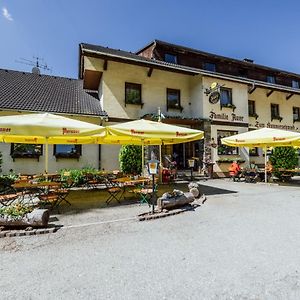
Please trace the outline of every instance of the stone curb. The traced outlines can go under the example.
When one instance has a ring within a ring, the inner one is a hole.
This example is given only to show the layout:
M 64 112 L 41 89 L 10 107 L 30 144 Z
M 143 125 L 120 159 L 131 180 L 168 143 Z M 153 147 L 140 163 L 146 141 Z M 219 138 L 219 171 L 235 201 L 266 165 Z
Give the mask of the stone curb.
M 50 233 L 54 233 L 61 227 L 57 226 L 56 227 L 46 228 L 33 229 L 28 231 L 24 230 L 10 230 L 0 231 L 0 238 L 9 237 L 13 237 L 28 236 L 46 234 Z
M 199 205 L 190 205 L 179 209 L 175 209 L 171 211 L 165 212 L 154 212 L 154 213 L 152 216 L 151 214 L 147 215 L 140 215 L 137 217 L 139 221 L 144 221 L 156 219 L 162 218 L 175 215 L 188 211 L 194 210 L 194 208 L 201 206 Z

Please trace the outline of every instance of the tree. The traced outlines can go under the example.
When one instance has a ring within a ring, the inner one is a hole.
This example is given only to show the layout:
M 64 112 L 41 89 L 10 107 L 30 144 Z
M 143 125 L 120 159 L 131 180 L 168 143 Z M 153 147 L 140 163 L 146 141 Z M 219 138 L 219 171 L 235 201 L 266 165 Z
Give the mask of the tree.
M 142 151 L 141 146 L 131 145 L 123 145 L 120 150 L 119 155 L 119 159 L 121 171 L 127 174 L 140 174 L 142 171 Z
M 291 178 L 294 174 L 291 172 L 287 172 L 277 171 L 280 169 L 290 170 L 295 168 L 298 164 L 298 151 L 292 147 L 276 147 L 277 148 L 274 148 L 271 157 L 270 155 L 270 160 L 272 164 L 275 176 L 279 178 L 280 180 L 287 179 Z

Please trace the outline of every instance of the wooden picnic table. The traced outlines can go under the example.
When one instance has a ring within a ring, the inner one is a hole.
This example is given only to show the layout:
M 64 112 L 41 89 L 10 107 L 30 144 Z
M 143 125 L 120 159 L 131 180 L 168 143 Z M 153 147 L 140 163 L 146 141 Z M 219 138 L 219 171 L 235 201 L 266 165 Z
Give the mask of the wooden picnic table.
M 22 182 L 16 182 L 11 186 L 18 191 L 20 191 L 23 199 L 23 201 L 27 195 L 29 201 L 33 201 L 33 199 L 38 198 L 42 202 L 46 204 L 50 204 L 50 208 L 52 209 L 59 206 L 63 201 L 71 205 L 71 204 L 66 198 L 69 193 L 68 189 L 62 189 L 62 183 L 58 182 L 51 181 L 35 182 L 29 181 L 25 182 L 21 181 Z

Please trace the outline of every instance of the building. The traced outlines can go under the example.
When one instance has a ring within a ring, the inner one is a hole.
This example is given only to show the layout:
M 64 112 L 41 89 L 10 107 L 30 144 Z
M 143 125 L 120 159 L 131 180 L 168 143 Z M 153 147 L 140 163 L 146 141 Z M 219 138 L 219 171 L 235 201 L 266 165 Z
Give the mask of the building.
M 109 123 L 119 122 L 146 117 L 156 117 L 159 106 L 165 118 L 164 122 L 205 130 L 205 141 L 165 147 L 164 154 L 171 154 L 175 152 L 180 156 L 179 166 L 185 167 L 188 158 L 194 157 L 214 163 L 214 171 L 216 176 L 224 176 L 228 168 L 228 163 L 235 159 L 239 159 L 247 163 L 251 160 L 257 163 L 263 163 L 262 153 L 260 149 L 241 149 L 224 146 L 220 142 L 220 138 L 260 127 L 270 127 L 298 131 L 300 127 L 300 91 L 299 87 L 300 75 L 256 64 L 250 59 L 238 60 L 208 53 L 197 50 L 168 43 L 161 41 L 155 40 L 135 53 L 87 44 L 79 44 L 79 78 L 83 80 L 83 87 L 98 93 L 102 108 L 107 112 Z M 103 145 L 101 153 L 104 168 L 111 166 L 117 167 L 116 162 L 118 147 Z
M 220 138 L 266 126 L 283 129 L 299 131 L 300 125 L 300 75 L 256 64 L 250 59 L 238 60 L 156 40 L 134 53 L 83 43 L 79 45 L 79 80 L 51 76 L 4 70 L 0 70 L 0 115 L 5 115 L 44 111 L 61 114 L 100 125 L 112 124 L 142 118 L 157 119 L 159 107 L 164 117 L 163 122 L 205 130 L 205 139 L 201 141 L 163 147 L 163 154 L 175 156 L 179 167 L 186 168 L 188 158 L 197 158 L 200 166 L 203 162 L 213 162 L 215 176 L 226 176 L 230 161 L 239 159 L 247 163 L 251 160 L 257 163 L 264 163 L 261 149 L 240 149 L 221 145 Z M 62 146 L 54 145 L 49 160 L 50 172 L 64 168 L 90 166 L 111 170 L 119 168 L 118 158 L 119 146 L 113 145 L 84 145 L 80 147 Z M 26 146 L 2 145 L 1 150 L 4 156 L 3 171 L 7 173 L 11 169 L 24 173 L 42 172 L 44 164 L 42 146 Z
M 102 110 L 97 93 L 90 92 L 83 89 L 83 81 L 79 80 L 59 77 L 0 69 L 0 116 L 13 115 L 17 116 L 24 113 L 47 112 L 64 115 L 64 116 L 95 124 L 100 124 L 107 119 L 107 114 Z M 11 169 L 19 173 L 43 173 L 45 164 L 45 156 L 43 152 L 43 145 L 6 144 L 2 143 L 0 149 L 3 157 L 2 170 L 6 175 Z M 54 172 L 64 168 L 80 168 L 86 166 L 91 166 L 99 169 L 100 145 L 49 145 L 49 171 Z

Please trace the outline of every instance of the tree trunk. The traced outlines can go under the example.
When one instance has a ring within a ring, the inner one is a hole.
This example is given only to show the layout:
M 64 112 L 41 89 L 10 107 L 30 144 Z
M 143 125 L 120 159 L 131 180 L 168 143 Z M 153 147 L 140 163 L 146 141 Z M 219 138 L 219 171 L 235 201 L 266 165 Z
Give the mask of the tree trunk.
M 46 209 L 36 209 L 32 211 L 32 212 L 25 215 L 21 218 L 16 218 L 9 216 L 0 216 L 0 226 L 19 227 L 23 226 L 40 227 L 47 227 L 49 219 L 49 211 Z

